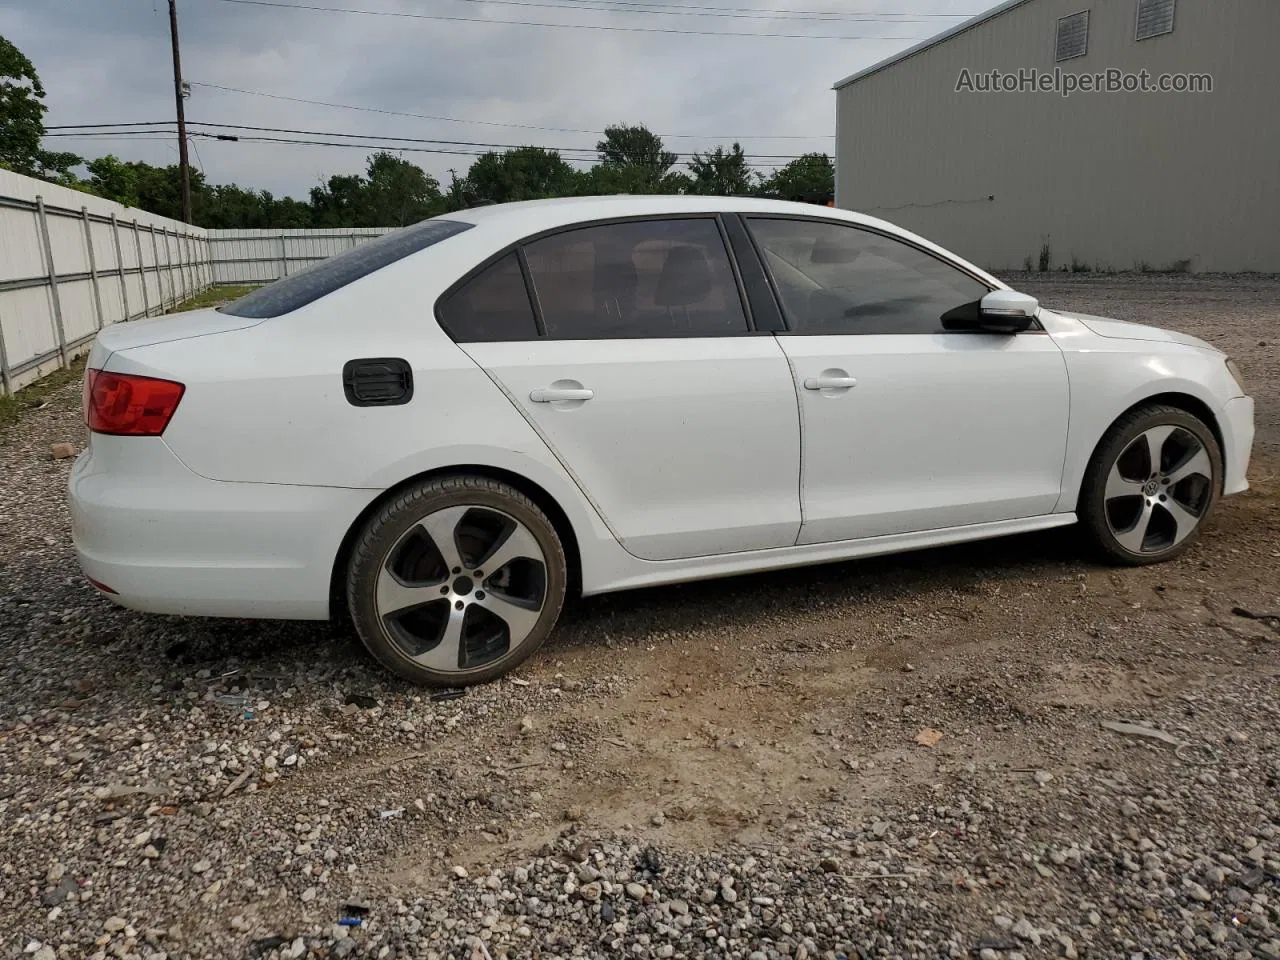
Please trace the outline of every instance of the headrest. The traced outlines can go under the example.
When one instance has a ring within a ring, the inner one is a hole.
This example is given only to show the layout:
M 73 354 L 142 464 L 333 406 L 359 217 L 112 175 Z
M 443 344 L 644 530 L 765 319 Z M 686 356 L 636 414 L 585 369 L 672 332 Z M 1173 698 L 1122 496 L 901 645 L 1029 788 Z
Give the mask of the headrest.
M 707 259 L 701 247 L 687 244 L 672 247 L 667 253 L 655 295 L 655 304 L 660 307 L 687 306 L 705 299 L 711 289 L 711 275 Z

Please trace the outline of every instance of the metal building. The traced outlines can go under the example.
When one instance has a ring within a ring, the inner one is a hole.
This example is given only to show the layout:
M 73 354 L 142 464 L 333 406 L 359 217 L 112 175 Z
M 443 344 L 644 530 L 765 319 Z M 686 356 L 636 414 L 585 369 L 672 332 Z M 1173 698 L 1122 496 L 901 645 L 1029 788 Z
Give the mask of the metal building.
M 916 231 L 991 270 L 1067 268 L 1280 272 L 1280 97 L 1276 53 L 1280 43 L 1280 0 L 1012 0 L 837 83 L 836 205 L 877 216 Z M 1171 85 L 1178 91 L 1124 91 L 1145 81 L 1147 88 Z

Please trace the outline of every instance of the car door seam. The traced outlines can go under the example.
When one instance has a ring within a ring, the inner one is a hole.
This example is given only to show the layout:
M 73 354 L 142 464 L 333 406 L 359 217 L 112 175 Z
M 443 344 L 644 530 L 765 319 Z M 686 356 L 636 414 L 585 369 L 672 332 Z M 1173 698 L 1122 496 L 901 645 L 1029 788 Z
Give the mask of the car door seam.
M 466 350 L 463 344 L 456 344 L 459 348 L 484 374 L 504 396 L 542 441 L 577 487 L 584 498 L 591 506 L 619 545 L 623 543 L 621 536 L 600 505 L 592 496 L 581 479 L 571 467 L 563 455 L 508 388 Z
M 799 458 L 797 482 L 797 491 L 800 514 L 800 523 L 793 546 L 799 545 L 806 520 L 805 515 L 804 487 L 805 465 L 805 449 L 806 441 L 804 420 L 803 403 L 797 371 L 779 336 L 775 332 L 774 340 L 786 360 L 791 378 L 793 390 L 795 396 L 799 437 Z
M 1070 365 L 1067 361 L 1066 352 L 1046 330 L 1050 342 L 1057 348 L 1059 357 L 1063 365 L 1067 397 L 1067 421 L 1063 439 L 1062 462 L 1059 485 L 1059 495 L 1052 512 L 1057 513 L 1061 511 L 1067 494 L 1065 483 L 1067 476 L 1072 435 L 1072 416 L 1073 412 L 1072 383 L 1070 371 Z M 1078 502 L 1071 507 L 1074 512 L 1078 507 Z

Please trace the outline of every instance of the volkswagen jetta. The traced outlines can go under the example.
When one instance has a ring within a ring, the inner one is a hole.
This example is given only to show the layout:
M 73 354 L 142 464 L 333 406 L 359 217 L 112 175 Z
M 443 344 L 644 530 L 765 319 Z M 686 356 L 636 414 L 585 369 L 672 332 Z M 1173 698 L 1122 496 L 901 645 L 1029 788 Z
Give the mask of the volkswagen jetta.
M 1199 339 L 1140 325 L 1049 310 L 963 259 L 883 221 L 833 209 L 770 201 L 689 197 L 615 197 L 529 202 L 459 211 L 388 234 L 219 308 L 114 326 L 101 331 L 89 357 L 83 402 L 91 440 L 69 478 L 75 546 L 84 571 L 101 593 L 130 608 L 167 614 L 315 619 L 349 615 L 370 652 L 392 671 L 420 684 L 461 685 L 495 678 L 532 655 L 553 628 L 568 592 L 587 594 L 887 553 L 1080 523 L 1093 545 L 1112 560 L 1133 565 L 1170 559 L 1191 544 L 1221 496 L 1246 490 L 1254 408 L 1230 359 Z

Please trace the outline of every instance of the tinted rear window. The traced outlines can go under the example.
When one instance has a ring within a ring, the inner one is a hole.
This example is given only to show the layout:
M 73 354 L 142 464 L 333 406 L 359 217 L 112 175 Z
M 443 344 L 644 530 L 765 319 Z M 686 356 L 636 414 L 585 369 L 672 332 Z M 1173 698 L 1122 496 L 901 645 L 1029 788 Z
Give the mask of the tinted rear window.
M 438 306 L 438 315 L 446 329 L 457 342 L 509 342 L 533 340 L 538 338 L 536 322 L 517 254 L 511 253 L 492 264 L 453 293 Z
M 449 220 L 431 219 L 384 235 L 305 269 L 296 274 L 282 278 L 220 308 L 221 312 L 237 316 L 255 319 L 273 318 L 296 310 L 390 264 L 471 228 L 472 224 Z

